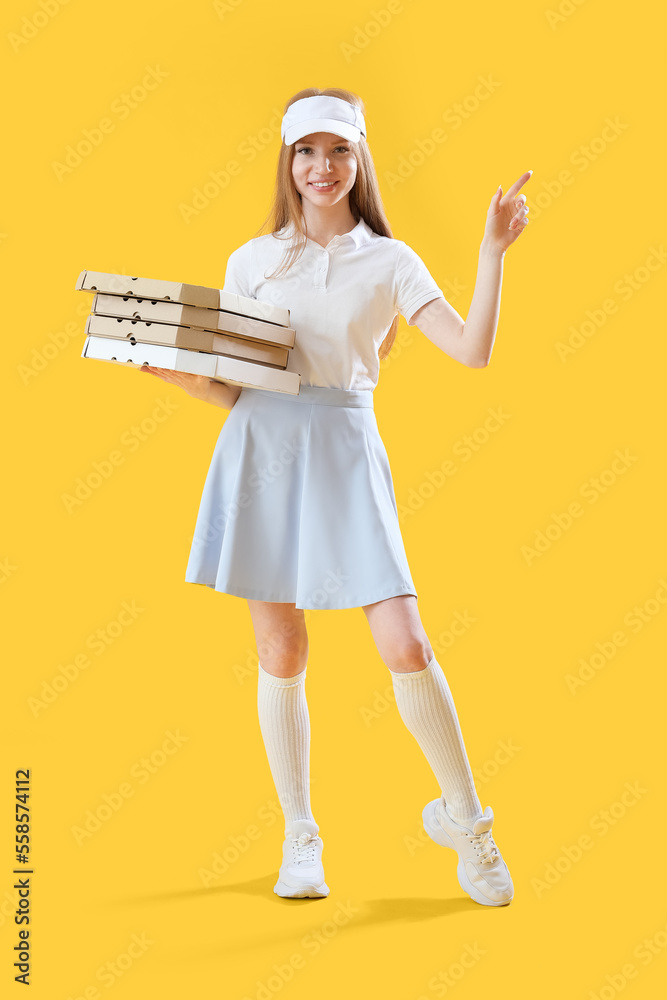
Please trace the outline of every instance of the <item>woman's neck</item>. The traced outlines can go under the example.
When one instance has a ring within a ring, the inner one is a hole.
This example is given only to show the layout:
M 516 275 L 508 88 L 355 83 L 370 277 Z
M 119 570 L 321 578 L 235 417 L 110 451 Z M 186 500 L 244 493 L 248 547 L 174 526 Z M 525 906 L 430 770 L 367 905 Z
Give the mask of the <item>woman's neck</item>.
M 347 203 L 337 206 L 333 206 L 329 209 L 319 209 L 306 202 L 302 208 L 308 238 L 324 247 L 337 235 L 343 235 L 356 227 L 357 223 Z

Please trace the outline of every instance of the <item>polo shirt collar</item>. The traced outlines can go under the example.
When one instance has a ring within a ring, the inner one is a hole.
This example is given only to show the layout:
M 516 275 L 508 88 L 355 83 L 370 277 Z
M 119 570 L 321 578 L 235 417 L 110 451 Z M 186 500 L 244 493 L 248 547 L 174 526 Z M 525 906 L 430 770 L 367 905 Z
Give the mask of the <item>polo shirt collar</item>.
M 329 245 L 334 247 L 350 240 L 356 248 L 370 241 L 373 232 L 362 216 L 355 227 L 347 233 L 333 237 Z M 295 227 L 291 221 L 279 232 L 284 236 L 293 238 L 295 233 Z M 308 243 L 323 249 L 320 245 L 309 239 Z

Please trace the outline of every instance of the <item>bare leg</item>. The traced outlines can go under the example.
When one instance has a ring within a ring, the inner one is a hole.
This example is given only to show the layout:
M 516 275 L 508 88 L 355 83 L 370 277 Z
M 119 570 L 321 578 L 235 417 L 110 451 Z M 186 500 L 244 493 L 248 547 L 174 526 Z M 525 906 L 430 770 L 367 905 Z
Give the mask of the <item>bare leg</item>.
M 306 666 L 309 648 L 304 611 L 296 608 L 295 604 L 247 600 L 253 624 L 258 653 L 263 669 L 277 677 L 290 677 L 302 671 Z
M 395 672 L 409 672 L 423 670 L 433 656 L 433 652 L 422 624 L 417 605 L 417 599 L 412 595 L 403 595 L 368 605 L 363 608 L 370 626 L 378 651 L 388 669 Z

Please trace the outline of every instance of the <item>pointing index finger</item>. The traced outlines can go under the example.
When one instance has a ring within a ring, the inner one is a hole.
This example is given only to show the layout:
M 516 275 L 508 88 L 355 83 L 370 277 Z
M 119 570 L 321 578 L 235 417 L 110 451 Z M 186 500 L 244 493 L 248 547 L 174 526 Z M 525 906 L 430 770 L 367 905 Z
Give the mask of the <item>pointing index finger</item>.
M 524 184 L 529 180 L 532 175 L 533 171 L 531 170 L 522 174 L 509 189 L 506 193 L 503 200 L 511 200 Z

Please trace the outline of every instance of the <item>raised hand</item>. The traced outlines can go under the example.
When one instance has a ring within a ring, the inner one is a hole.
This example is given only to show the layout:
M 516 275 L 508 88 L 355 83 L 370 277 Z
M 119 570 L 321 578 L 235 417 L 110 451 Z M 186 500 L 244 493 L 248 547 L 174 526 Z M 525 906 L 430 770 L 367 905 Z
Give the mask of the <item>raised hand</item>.
M 495 244 L 504 251 L 515 242 L 526 227 L 529 221 L 526 217 L 529 209 L 526 205 L 526 194 L 516 194 L 520 189 L 530 178 L 533 170 L 524 173 L 517 179 L 503 197 L 501 185 L 493 196 L 487 215 L 484 237 L 484 241 Z

